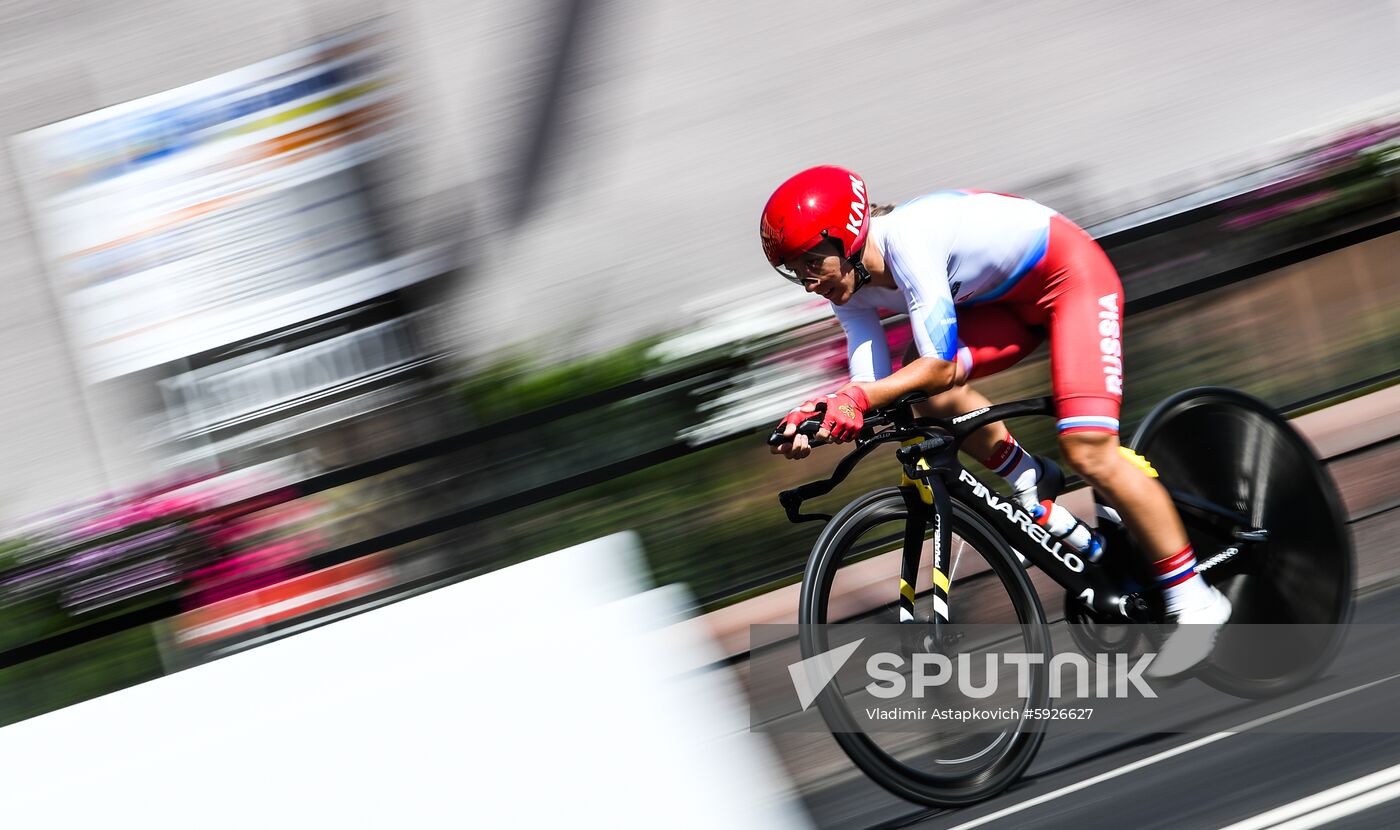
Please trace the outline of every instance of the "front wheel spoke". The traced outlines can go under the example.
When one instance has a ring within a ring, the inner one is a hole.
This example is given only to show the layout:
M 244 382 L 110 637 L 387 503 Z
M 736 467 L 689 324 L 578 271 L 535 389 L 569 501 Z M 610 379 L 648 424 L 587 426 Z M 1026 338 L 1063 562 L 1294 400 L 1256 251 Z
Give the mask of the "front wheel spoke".
M 948 576 L 951 585 L 956 575 L 958 566 L 963 552 L 967 545 L 966 541 L 961 537 L 957 537 L 957 542 L 956 551 L 952 552 Z

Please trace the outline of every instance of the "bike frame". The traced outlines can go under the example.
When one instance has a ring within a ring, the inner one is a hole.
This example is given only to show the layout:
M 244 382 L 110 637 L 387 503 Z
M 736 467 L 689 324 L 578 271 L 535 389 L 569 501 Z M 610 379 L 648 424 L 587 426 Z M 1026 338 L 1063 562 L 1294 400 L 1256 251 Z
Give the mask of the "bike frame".
M 913 418 L 910 403 L 902 403 L 892 415 L 872 419 L 873 425 L 891 427 L 860 438 L 854 451 L 841 461 L 829 479 L 813 482 L 778 494 L 791 521 L 826 520 L 830 515 L 800 513 L 802 501 L 831 492 L 874 448 L 897 440 L 904 445 L 896 454 L 905 469 L 900 488 L 909 512 L 904 539 L 900 591 L 900 620 L 912 620 L 917 574 L 925 533 L 930 523 L 934 526 L 933 596 L 935 613 L 946 621 L 950 579 L 947 572 L 952 533 L 952 501 L 956 498 L 984 520 L 1015 550 L 1046 573 L 1094 614 L 1106 619 L 1146 622 L 1149 608 L 1139 593 L 1131 591 L 1103 566 L 1086 560 L 1039 525 L 1018 504 L 1001 498 L 962 465 L 957 456 L 963 440 L 982 427 L 1007 418 L 1055 415 L 1054 400 L 1048 396 L 995 405 L 949 419 Z M 1267 534 L 1252 527 L 1247 516 L 1200 498 L 1168 489 L 1176 503 L 1198 519 L 1231 529 L 1241 543 L 1261 541 Z M 1219 566 L 1239 552 L 1234 546 L 1210 561 Z

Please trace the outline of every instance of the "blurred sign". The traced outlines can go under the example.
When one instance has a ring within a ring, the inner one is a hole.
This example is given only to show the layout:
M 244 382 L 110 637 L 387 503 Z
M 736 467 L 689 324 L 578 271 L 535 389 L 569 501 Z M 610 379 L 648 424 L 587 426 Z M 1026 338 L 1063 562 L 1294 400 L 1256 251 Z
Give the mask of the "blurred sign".
M 90 381 L 105 380 L 248 338 L 374 297 L 441 272 L 443 263 L 432 251 L 386 261 L 362 175 L 365 164 L 390 152 L 395 103 L 378 34 L 369 31 L 334 39 L 210 79 L 29 131 L 12 139 L 52 280 L 56 282 L 67 321 Z
M 287 621 L 384 590 L 397 584 L 398 576 L 386 553 L 373 555 L 283 581 L 212 603 L 180 615 L 172 621 L 176 642 L 181 646 L 204 645 Z
M 370 326 L 296 349 L 286 350 L 278 346 L 175 376 L 158 383 L 164 396 L 172 434 L 181 436 L 220 428 L 289 408 L 319 396 L 325 396 L 376 380 L 419 364 L 422 355 L 411 333 L 412 317 L 405 317 Z

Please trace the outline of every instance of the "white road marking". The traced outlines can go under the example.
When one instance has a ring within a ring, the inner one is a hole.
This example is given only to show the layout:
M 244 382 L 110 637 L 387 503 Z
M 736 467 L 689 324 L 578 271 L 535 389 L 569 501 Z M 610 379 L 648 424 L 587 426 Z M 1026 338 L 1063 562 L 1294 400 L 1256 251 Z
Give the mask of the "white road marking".
M 1400 674 L 1394 674 L 1383 678 L 1329 695 L 1250 721 L 1228 730 L 1212 734 L 1051 792 L 1005 808 L 954 827 L 949 830 L 969 830 L 1079 791 L 1232 736 L 1375 686 L 1400 678 Z
M 1321 826 L 1355 813 L 1360 812 L 1383 803 L 1400 797 L 1400 781 L 1363 795 L 1325 808 L 1309 816 L 1305 816 L 1278 826 L 1273 830 L 1307 830 Z
M 1400 764 L 1387 769 L 1356 779 L 1231 825 L 1223 830 L 1284 830 L 1302 830 L 1320 825 L 1368 808 L 1400 796 Z

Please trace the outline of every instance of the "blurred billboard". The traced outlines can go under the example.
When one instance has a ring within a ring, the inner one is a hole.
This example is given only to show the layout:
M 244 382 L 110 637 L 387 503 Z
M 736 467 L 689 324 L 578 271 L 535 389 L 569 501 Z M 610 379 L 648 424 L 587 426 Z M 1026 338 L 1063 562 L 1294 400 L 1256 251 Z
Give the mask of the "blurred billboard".
M 432 249 L 390 259 L 381 239 L 364 172 L 366 165 L 392 150 L 396 95 L 375 28 L 352 32 L 212 78 L 24 132 L 12 138 L 47 264 L 86 376 L 95 383 L 220 347 L 376 297 L 442 272 L 444 265 Z

